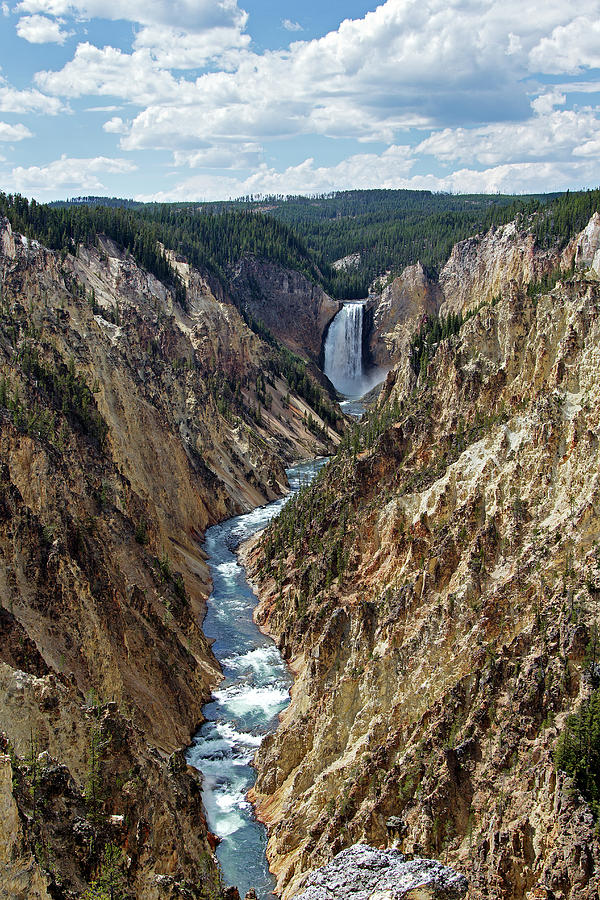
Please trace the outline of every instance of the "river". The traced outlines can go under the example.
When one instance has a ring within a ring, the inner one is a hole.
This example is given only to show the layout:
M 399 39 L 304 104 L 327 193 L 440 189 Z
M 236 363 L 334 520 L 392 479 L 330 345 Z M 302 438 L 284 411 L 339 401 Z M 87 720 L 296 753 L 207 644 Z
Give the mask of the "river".
M 203 711 L 206 720 L 196 735 L 186 754 L 187 761 L 203 773 L 203 800 L 210 830 L 221 839 L 217 852 L 225 883 L 237 886 L 242 898 L 249 888 L 254 888 L 259 898 L 271 898 L 275 883 L 266 861 L 266 830 L 255 818 L 246 794 L 255 781 L 255 773 L 250 763 L 264 736 L 276 728 L 279 714 L 288 705 L 291 676 L 273 641 L 259 630 L 252 618 L 257 599 L 234 552 L 239 544 L 266 526 L 290 499 L 290 495 L 208 529 L 205 544 L 213 586 L 203 626 L 204 633 L 215 642 L 211 648 L 221 665 L 224 679 Z M 288 469 L 288 479 L 293 493 L 312 478 L 326 460 L 319 459 Z

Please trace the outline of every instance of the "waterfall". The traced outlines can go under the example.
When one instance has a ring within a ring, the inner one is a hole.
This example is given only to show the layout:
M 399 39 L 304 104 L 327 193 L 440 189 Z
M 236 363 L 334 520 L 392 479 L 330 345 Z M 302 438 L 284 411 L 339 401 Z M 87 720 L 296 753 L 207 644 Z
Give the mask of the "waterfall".
M 359 396 L 366 391 L 362 357 L 362 344 L 364 301 L 345 303 L 330 325 L 325 344 L 324 359 L 324 372 L 339 392 L 352 397 Z

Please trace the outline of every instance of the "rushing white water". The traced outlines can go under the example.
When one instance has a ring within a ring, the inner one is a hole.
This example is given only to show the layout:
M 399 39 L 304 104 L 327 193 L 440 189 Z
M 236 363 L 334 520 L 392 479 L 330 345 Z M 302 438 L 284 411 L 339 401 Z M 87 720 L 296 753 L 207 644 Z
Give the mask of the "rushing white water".
M 324 355 L 324 372 L 337 390 L 350 399 L 358 399 L 383 379 L 386 373 L 378 368 L 366 372 L 363 362 L 363 326 L 365 301 L 344 302 L 341 310 L 337 313 L 330 325 L 325 342 Z
M 290 674 L 272 640 L 261 633 L 252 618 L 256 598 L 235 555 L 235 549 L 241 542 L 267 525 L 289 499 L 289 496 L 213 527 L 207 531 L 205 544 L 213 585 L 203 629 L 207 637 L 215 639 L 212 648 L 222 667 L 224 679 L 203 711 L 206 719 L 187 752 L 187 761 L 203 773 L 203 800 L 210 829 L 222 840 L 216 851 L 226 883 L 236 885 L 242 897 L 251 886 L 261 899 L 271 896 L 274 884 L 265 856 L 266 836 L 264 827 L 256 821 L 245 795 L 256 777 L 250 761 L 265 735 L 276 727 L 279 714 L 289 702 Z M 293 491 L 311 479 L 325 460 L 317 460 L 288 470 L 288 480 Z

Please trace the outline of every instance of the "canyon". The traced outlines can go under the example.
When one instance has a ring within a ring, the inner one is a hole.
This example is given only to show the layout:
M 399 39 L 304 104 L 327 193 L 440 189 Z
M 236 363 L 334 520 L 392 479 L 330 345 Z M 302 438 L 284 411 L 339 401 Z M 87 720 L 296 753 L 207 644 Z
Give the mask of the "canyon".
M 256 755 L 257 781 L 249 796 L 268 831 L 268 859 L 281 896 L 331 897 L 332 885 L 381 897 L 464 897 L 479 900 L 590 900 L 598 895 L 600 852 L 594 812 L 553 758 L 566 718 L 591 696 L 597 675 L 589 657 L 600 610 L 599 487 L 600 217 L 597 213 L 565 246 L 541 244 L 523 221 L 501 225 L 456 244 L 437 276 L 414 262 L 361 302 L 360 350 L 366 363 L 388 371 L 379 396 L 359 425 L 344 418 L 323 368 L 334 317 L 353 313 L 305 274 L 249 254 L 230 267 L 224 282 L 173 250 L 162 250 L 185 293 L 185 302 L 114 240 L 101 233 L 64 251 L 49 250 L 0 219 L 0 806 L 2 810 L 0 893 L 22 898 L 137 897 L 157 900 L 237 898 L 222 880 L 202 803 L 202 782 L 184 752 L 222 673 L 202 626 L 212 585 L 203 538 L 208 529 L 287 493 L 286 466 L 326 455 L 332 460 L 241 553 L 259 597 L 255 621 L 275 640 L 294 677 L 290 704 Z M 455 324 L 415 366 L 414 339 L 439 316 Z M 387 849 L 389 817 L 402 817 L 404 855 Z M 367 874 L 400 865 L 393 885 Z M 437 885 L 420 885 L 420 858 Z

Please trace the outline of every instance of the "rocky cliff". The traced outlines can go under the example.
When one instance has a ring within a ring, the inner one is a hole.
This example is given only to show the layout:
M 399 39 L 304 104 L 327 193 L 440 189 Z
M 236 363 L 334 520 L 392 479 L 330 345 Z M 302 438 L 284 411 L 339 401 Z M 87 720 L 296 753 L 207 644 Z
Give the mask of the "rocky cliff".
M 442 292 L 439 284 L 427 276 L 421 264 L 405 267 L 403 272 L 384 288 L 379 298 L 375 300 L 370 341 L 370 351 L 376 363 L 384 367 L 391 360 L 399 360 L 424 317 L 436 315 L 442 301 Z
M 487 233 L 470 238 L 455 245 L 447 262 L 440 272 L 439 282 L 442 293 L 441 314 L 446 315 L 451 312 L 464 312 L 503 294 L 512 286 L 522 288 L 550 273 L 560 262 L 560 254 L 556 248 L 542 249 L 537 245 L 535 235 L 520 228 L 514 221 L 498 228 L 491 228 Z
M 280 340 L 294 352 L 298 352 L 318 364 L 324 335 L 328 325 L 340 308 L 340 303 L 331 299 L 319 286 L 311 282 L 302 274 L 263 260 L 247 257 L 240 261 L 231 276 L 231 292 L 237 303 L 249 316 L 262 323 Z
M 201 708 L 220 673 L 200 628 L 209 582 L 201 541 L 206 526 L 268 500 L 285 491 L 284 463 L 327 450 L 338 438 L 306 400 L 291 390 L 277 353 L 248 328 L 233 304 L 216 298 L 206 280 L 182 261 L 177 262 L 187 282 L 187 310 L 178 306 L 168 288 L 101 236 L 75 254 L 52 252 L 14 233 L 5 220 L 0 225 L 0 662 L 0 725 L 13 774 L 5 761 L 3 802 L 9 816 L 20 820 L 12 847 L 31 876 L 23 896 L 48 884 L 53 897 L 72 896 L 92 881 L 109 877 L 105 851 L 115 856 L 111 867 L 137 897 L 173 897 L 188 889 L 194 897 L 221 890 L 201 812 L 199 786 L 173 751 L 185 744 L 201 717 Z M 0 873 L 0 893 L 19 881 Z M 6 792 L 11 778 L 15 788 L 12 801 Z
M 595 214 L 585 230 L 562 250 L 557 245 L 542 247 L 533 232 L 515 221 L 500 227 L 492 227 L 488 232 L 471 237 L 456 244 L 437 279 L 428 277 L 419 263 L 408 267 L 386 287 L 375 301 L 370 347 L 375 359 L 383 366 L 390 358 L 396 362 L 402 359 L 412 336 L 425 316 L 466 313 L 505 294 L 512 289 L 524 289 L 558 270 L 566 271 L 575 266 L 600 266 L 600 260 L 594 261 L 600 226 L 600 216 Z
M 497 299 L 466 322 L 458 334 L 443 341 L 419 380 L 407 365 L 388 378 L 383 403 L 322 474 L 247 553 L 260 591 L 259 622 L 274 635 L 296 674 L 291 703 L 276 734 L 259 750 L 255 803 L 270 832 L 268 854 L 285 898 L 298 892 L 310 871 L 353 842 L 383 843 L 388 815 L 402 815 L 407 827 L 406 846 L 416 853 L 440 858 L 468 874 L 472 898 L 596 898 L 600 850 L 592 811 L 566 775 L 555 769 L 553 753 L 567 714 L 577 710 L 594 687 L 593 638 L 600 613 L 600 547 L 599 438 L 600 286 L 595 269 L 584 269 L 546 294 L 530 298 L 513 278 L 489 289 Z M 594 242 L 581 238 L 573 243 L 595 259 Z
M 357 844 L 341 852 L 329 863 L 312 873 L 304 890 L 297 900 L 343 900 L 350 895 L 356 900 L 370 900 L 374 897 L 384 900 L 462 900 L 467 890 L 467 879 L 432 859 L 408 858 L 396 849 L 378 850 L 365 845 Z

